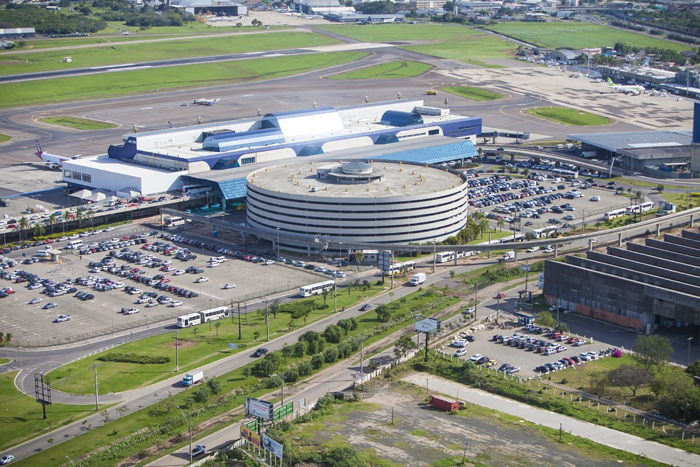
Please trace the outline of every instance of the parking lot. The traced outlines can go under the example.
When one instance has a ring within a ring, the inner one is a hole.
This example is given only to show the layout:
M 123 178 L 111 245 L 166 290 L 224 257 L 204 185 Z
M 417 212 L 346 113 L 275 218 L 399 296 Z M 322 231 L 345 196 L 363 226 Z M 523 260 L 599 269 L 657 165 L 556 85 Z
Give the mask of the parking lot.
M 1 287 L 10 287 L 15 291 L 1 299 L 2 309 L 0 321 L 3 332 L 11 333 L 16 345 L 44 346 L 73 340 L 108 331 L 149 324 L 171 318 L 175 325 L 175 317 L 194 311 L 242 302 L 242 311 L 247 311 L 245 305 L 258 304 L 273 295 L 296 295 L 300 286 L 329 279 L 326 275 L 277 262 L 268 265 L 246 261 L 199 246 L 191 252 L 196 257 L 185 261 L 166 254 L 164 248 L 160 251 L 147 250 L 143 247 L 158 241 L 183 248 L 185 244 L 154 237 L 140 237 L 146 229 L 133 225 L 82 239 L 84 244 L 113 245 L 113 249 L 87 254 L 87 248 L 79 249 L 62 250 L 60 263 L 43 262 L 20 264 L 44 248 L 39 246 L 23 250 L 24 258 L 17 258 L 17 265 L 3 270 L 7 278 L 0 279 Z M 165 303 L 150 307 L 135 303 L 144 292 L 152 292 L 183 304 L 179 306 L 170 306 Z M 210 258 L 225 256 L 227 260 L 214 267 L 210 267 Z M 192 293 L 189 297 L 161 287 L 177 287 Z M 178 269 L 185 270 L 191 267 L 196 268 L 202 272 L 175 275 Z M 62 322 L 52 322 L 60 315 L 69 315 L 72 319 Z M 148 281 L 138 282 L 125 273 L 146 277 Z M 123 314 L 121 308 L 137 308 L 139 313 Z M 82 293 L 93 295 L 93 299 L 82 300 L 74 295 Z M 16 271 L 22 271 L 38 277 L 33 280 L 23 277 Z M 130 252 L 140 263 L 127 260 L 125 252 Z M 106 256 L 113 258 L 111 262 L 98 266 Z M 138 292 L 131 294 L 124 290 L 129 287 L 138 288 Z M 30 284 L 39 282 L 40 277 L 44 283 L 29 290 Z M 59 249 L 64 242 L 51 244 L 53 250 Z M 168 261 L 172 261 L 170 271 L 162 270 Z M 39 303 L 29 304 L 35 298 L 41 298 Z M 48 303 L 55 303 L 56 307 L 44 308 Z M 159 275 L 163 276 L 161 281 L 153 279 Z
M 454 340 L 458 340 L 460 335 L 472 335 L 474 339 L 463 347 L 456 347 L 447 342 L 440 351 L 462 360 L 468 360 L 477 355 L 488 358 L 488 363 L 484 362 L 481 366 L 489 367 L 493 370 L 498 370 L 502 365 L 508 364 L 519 369 L 512 374 L 522 377 L 531 377 L 536 376 L 535 368 L 554 363 L 564 358 L 578 357 L 581 353 L 592 352 L 597 355 L 611 347 L 611 345 L 594 339 L 592 344 L 589 336 L 579 336 L 574 333 L 567 333 L 565 339 L 560 340 L 556 337 L 548 336 L 544 333 L 535 332 L 519 326 L 504 330 L 495 325 L 493 330 L 484 329 L 471 333 L 463 331 L 454 335 Z M 533 349 L 525 346 L 521 348 L 513 344 L 519 341 L 525 342 L 529 340 L 542 342 Z M 542 347 L 554 349 L 558 347 L 567 349 L 558 352 L 554 350 L 549 353 L 537 350 Z M 580 339 L 587 343 L 581 345 L 568 344 L 569 338 Z M 457 357 L 453 356 L 461 350 L 463 355 Z M 502 339 L 493 340 L 495 336 L 502 336 Z

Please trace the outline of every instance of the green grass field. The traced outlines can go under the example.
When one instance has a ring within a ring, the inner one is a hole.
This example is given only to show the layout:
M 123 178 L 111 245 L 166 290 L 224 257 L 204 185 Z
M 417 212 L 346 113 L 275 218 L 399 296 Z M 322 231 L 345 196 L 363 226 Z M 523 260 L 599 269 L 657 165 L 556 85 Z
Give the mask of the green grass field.
M 496 32 L 508 35 L 532 44 L 554 49 L 564 47 L 574 48 L 613 47 L 616 42 L 623 42 L 632 47 L 656 47 L 678 51 L 689 50 L 691 47 L 664 40 L 614 28 L 587 23 L 561 22 L 557 21 L 549 23 L 533 23 L 513 21 L 485 27 Z
M 0 135 L 0 143 L 3 143 L 8 141 L 12 139 L 11 138 L 9 135 L 1 134 Z
M 508 42 L 492 35 L 463 26 L 447 24 L 392 24 L 388 25 L 321 25 L 317 28 L 367 42 L 414 41 L 429 41 L 429 44 L 404 46 L 402 48 L 443 58 L 452 59 L 480 66 L 495 67 L 501 66 L 485 63 L 483 59 L 511 58 L 516 47 Z
M 75 117 L 67 116 L 60 116 L 58 117 L 49 117 L 41 118 L 40 121 L 44 123 L 53 124 L 81 130 L 96 130 L 114 128 L 116 125 L 108 123 Z
M 500 99 L 504 96 L 500 94 L 478 88 L 463 86 L 454 86 L 450 87 L 444 87 L 440 90 L 458 95 L 465 98 L 478 101 L 487 101 Z
M 157 90 L 193 87 L 202 87 L 260 80 L 292 75 L 357 60 L 366 55 L 362 53 L 349 52 L 343 53 L 309 54 L 301 61 L 296 57 L 276 57 L 198 65 L 120 72 L 118 81 L 113 73 L 17 83 L 0 84 L 0 92 L 7 96 L 0 103 L 0 107 L 9 107 L 44 103 L 142 93 Z
M 339 42 L 328 37 L 310 33 L 298 32 L 284 32 L 271 34 L 240 35 L 199 39 L 173 38 L 173 40 L 155 43 L 140 43 L 136 44 L 122 43 L 93 48 L 51 51 L 39 51 L 29 54 L 6 53 L 2 55 L 3 65 L 0 69 L 0 74 L 5 75 L 112 65 L 179 58 L 196 57 L 204 55 L 234 54 L 248 52 L 331 45 Z M 69 63 L 60 63 L 63 58 L 70 55 L 73 61 Z
M 80 418 L 94 412 L 94 405 L 86 406 L 80 406 L 53 404 L 47 408 L 47 420 L 43 420 L 42 406 L 32 398 L 21 393 L 14 387 L 14 378 L 17 372 L 0 375 L 0 427 L 0 451 L 5 451 L 7 448 L 34 437 L 49 429 Z
M 410 61 L 395 61 L 356 70 L 346 73 L 330 76 L 329 79 L 338 80 L 380 79 L 398 79 L 416 77 L 426 72 L 432 68 L 431 66 L 423 63 Z
M 613 122 L 611 119 L 590 113 L 568 108 L 551 107 L 528 109 L 526 113 L 539 117 L 565 125 L 570 126 L 596 126 L 609 124 Z

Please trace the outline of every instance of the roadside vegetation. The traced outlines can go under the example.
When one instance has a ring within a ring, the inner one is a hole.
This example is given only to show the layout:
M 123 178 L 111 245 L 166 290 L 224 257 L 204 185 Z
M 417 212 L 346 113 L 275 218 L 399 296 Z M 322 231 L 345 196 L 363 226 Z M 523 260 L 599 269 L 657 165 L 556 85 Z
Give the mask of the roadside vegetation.
M 367 346 L 413 324 L 416 314 L 428 317 L 457 303 L 459 298 L 432 287 L 419 290 L 407 296 L 354 318 L 345 319 L 327 327 L 323 332 L 307 331 L 294 343 L 289 342 L 281 351 L 271 352 L 254 362 L 223 375 L 205 375 L 205 383 L 129 415 L 119 412 L 116 419 L 106 414 L 103 424 L 93 427 L 85 422 L 84 435 L 53 447 L 49 446 L 42 453 L 42 465 L 49 467 L 64 465 L 66 455 L 85 466 L 113 466 L 116 459 L 142 461 L 153 456 L 160 457 L 175 448 L 187 444 L 187 425 L 176 406 L 192 414 L 193 434 L 203 436 L 242 418 L 241 407 L 247 397 L 260 397 L 281 386 L 280 374 L 284 373 L 285 384 L 292 384 L 357 353 L 360 349 L 360 339 Z M 17 465 L 32 465 L 34 459 L 18 460 Z M 115 381 L 99 380 L 102 388 Z M 51 373 L 53 380 L 65 367 Z M 209 327 L 208 323 L 199 326 L 203 330 Z M 75 363 L 85 364 L 86 359 Z
M 0 134 L 0 143 L 3 143 L 11 140 L 11 136 L 4 134 Z
M 542 107 L 538 108 L 528 109 L 526 112 L 531 115 L 546 119 L 561 124 L 569 126 L 593 126 L 612 124 L 614 120 L 587 112 L 581 111 L 575 109 L 556 107 Z
M 504 96 L 494 92 L 488 91 L 484 89 L 465 86 L 452 86 L 450 87 L 444 87 L 440 90 L 458 95 L 465 98 L 478 101 L 488 101 L 500 99 Z
M 673 203 L 677 205 L 677 211 L 681 211 L 698 207 L 700 207 L 700 192 L 688 192 L 684 193 L 672 192 L 663 192 L 661 196 L 668 202 Z
M 432 67 L 424 63 L 409 61 L 395 61 L 356 70 L 341 74 L 329 76 L 328 78 L 334 80 L 348 80 L 371 79 L 399 79 L 415 77 L 429 71 Z
M 7 97 L 0 102 L 0 108 L 26 105 L 132 94 L 146 93 L 155 90 L 230 84 L 277 78 L 329 67 L 359 59 L 367 55 L 362 53 L 349 52 L 341 53 L 309 54 L 301 61 L 295 56 L 263 58 L 232 62 L 224 62 L 145 70 L 119 72 L 117 81 L 114 73 L 47 80 L 0 84 L 0 92 Z
M 51 124 L 58 125 L 81 130 L 99 130 L 112 128 L 116 127 L 116 125 L 109 123 L 86 119 L 77 117 L 65 116 L 61 116 L 59 117 L 47 117 L 39 119 L 41 122 Z
M 81 406 L 58 404 L 47 406 L 47 420 L 43 420 L 42 406 L 32 398 L 21 393 L 14 385 L 14 379 L 18 372 L 0 374 L 0 413 L 2 413 L 2 423 L 0 423 L 0 451 L 5 451 L 9 448 L 56 428 L 94 413 L 94 405 L 86 406 Z

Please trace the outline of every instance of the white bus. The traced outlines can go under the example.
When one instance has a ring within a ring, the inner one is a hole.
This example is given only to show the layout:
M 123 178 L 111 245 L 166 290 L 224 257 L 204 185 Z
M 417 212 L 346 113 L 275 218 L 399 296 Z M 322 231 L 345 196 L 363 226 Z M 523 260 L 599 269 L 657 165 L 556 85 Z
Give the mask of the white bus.
M 645 202 L 638 205 L 634 205 L 627 208 L 627 213 L 630 214 L 637 214 L 641 212 L 647 212 L 653 208 L 655 203 L 651 202 Z
M 331 291 L 335 283 L 333 280 L 329 280 L 305 286 L 300 287 L 299 292 L 299 296 L 304 297 L 310 297 L 310 296 L 322 294 L 324 290 Z
M 453 251 L 446 251 L 444 252 L 437 252 L 436 255 L 436 262 L 439 263 L 443 263 L 451 261 L 454 261 L 455 257 L 455 252 Z
M 225 306 L 219 307 L 192 313 L 178 317 L 177 322 L 178 327 L 183 328 L 193 326 L 211 321 L 222 319 L 229 316 L 229 308 Z
M 570 178 L 574 179 L 578 178 L 579 174 L 578 171 L 569 170 L 565 169 L 556 168 L 552 169 L 552 175 L 556 177 L 557 176 Z
M 168 227 L 172 227 L 176 226 L 183 225 L 185 224 L 185 220 L 181 217 L 169 217 L 165 218 L 165 225 Z
M 71 249 L 75 249 L 80 248 L 83 244 L 83 240 L 78 239 L 76 240 L 72 240 L 67 243 L 65 248 Z
M 557 226 L 546 226 L 539 229 L 533 229 L 532 232 L 535 236 L 537 238 L 545 238 L 549 236 L 550 234 L 558 232 L 557 231 Z
M 610 220 L 618 218 L 623 217 L 627 214 L 627 209 L 625 208 L 621 208 L 623 209 L 619 209 L 607 212 L 604 215 L 604 220 Z
M 409 272 L 414 270 L 416 266 L 416 261 L 405 261 L 407 262 L 395 263 L 391 265 L 388 271 L 381 271 L 386 275 L 394 275 L 403 272 Z M 454 254 L 454 252 L 451 253 Z

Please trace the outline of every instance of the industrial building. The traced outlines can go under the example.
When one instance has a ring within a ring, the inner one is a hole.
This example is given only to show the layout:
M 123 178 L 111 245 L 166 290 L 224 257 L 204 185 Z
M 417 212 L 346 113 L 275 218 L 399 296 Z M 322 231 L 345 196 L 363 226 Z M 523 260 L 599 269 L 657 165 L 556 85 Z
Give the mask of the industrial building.
M 566 256 L 565 262 L 547 261 L 545 265 L 544 282 L 544 295 L 546 303 L 580 314 L 627 327 L 649 332 L 658 327 L 692 328 L 692 334 L 697 334 L 700 323 L 700 277 L 697 273 L 700 262 L 700 233 L 696 230 L 683 230 L 679 236 L 666 234 L 660 239 L 647 238 L 643 244 L 627 243 L 626 248 L 608 247 L 606 253 L 589 251 L 586 257 Z
M 316 156 L 335 157 L 345 150 L 358 149 L 355 158 L 373 159 L 377 154 L 401 151 L 407 141 L 423 140 L 427 142 L 422 150 L 430 156 L 430 147 L 458 137 L 463 144 L 468 140 L 469 151 L 462 150 L 461 154 L 475 153 L 472 142 L 481 131 L 482 118 L 453 115 L 446 109 L 425 107 L 422 100 L 399 100 L 339 108 L 323 107 L 292 111 L 269 113 L 258 118 L 218 122 L 210 124 L 125 135 L 123 145 L 109 146 L 107 156 L 69 160 L 63 163 L 63 180 L 73 189 L 121 190 L 128 187 L 144 195 L 205 186 L 216 180 L 214 190 L 224 203 L 245 196 L 245 177 L 251 171 L 271 164 Z M 448 150 L 442 162 L 461 157 Z M 242 187 L 243 194 L 237 189 L 229 190 L 233 186 Z M 229 168 L 244 170 L 227 173 Z
M 219 0 L 215 1 L 207 0 L 184 0 L 180 1 L 173 1 L 169 4 L 174 8 L 182 9 L 191 14 L 212 14 L 218 16 L 238 16 L 247 14 L 247 7 L 240 2 L 228 0 Z

